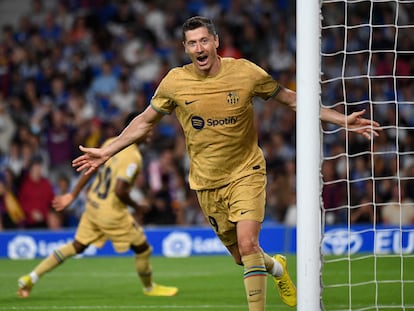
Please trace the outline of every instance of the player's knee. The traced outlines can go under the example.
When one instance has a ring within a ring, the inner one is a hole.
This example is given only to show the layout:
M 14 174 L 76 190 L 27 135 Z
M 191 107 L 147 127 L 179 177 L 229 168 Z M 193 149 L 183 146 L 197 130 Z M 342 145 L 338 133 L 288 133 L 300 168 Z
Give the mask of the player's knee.
M 87 247 L 87 245 L 82 244 L 79 242 L 75 240 L 72 244 L 77 254 L 83 253 L 84 251 Z
M 131 245 L 130 248 L 137 256 L 143 257 L 150 256 L 152 252 L 152 248 L 146 241 L 145 243 L 138 245 Z
M 246 241 L 239 242 L 239 250 L 240 256 L 244 256 L 250 254 L 260 252 L 261 250 L 258 244 L 248 240 Z

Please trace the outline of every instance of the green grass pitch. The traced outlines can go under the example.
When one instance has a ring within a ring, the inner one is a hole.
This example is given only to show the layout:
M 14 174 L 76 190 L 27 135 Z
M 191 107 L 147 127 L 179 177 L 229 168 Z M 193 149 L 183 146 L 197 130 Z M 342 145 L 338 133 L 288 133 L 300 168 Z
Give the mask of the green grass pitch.
M 133 257 L 101 257 L 77 259 L 70 259 L 50 273 L 45 275 L 36 285 L 28 299 L 16 298 L 17 278 L 29 272 L 40 260 L 0 260 L 0 311 L 19 310 L 94 311 L 101 310 L 105 311 L 120 310 L 184 310 L 188 311 L 207 310 L 215 311 L 228 310 L 236 311 L 241 310 L 247 310 L 247 306 L 242 277 L 242 267 L 235 265 L 231 256 L 210 256 L 204 257 L 199 256 L 187 258 L 174 258 L 152 257 L 152 262 L 154 277 L 154 281 L 164 285 L 173 285 L 179 287 L 179 293 L 174 297 L 147 297 L 142 294 L 142 288 L 135 271 Z M 270 277 L 268 277 L 268 310 L 293 310 L 282 303 Z M 289 267 L 294 273 L 296 264 L 294 257 L 290 257 Z
M 92 311 L 102 310 L 106 311 L 117 310 L 189 310 L 193 311 L 202 310 L 220 311 L 225 310 L 247 310 L 247 306 L 242 279 L 242 268 L 234 264 L 230 256 L 201 256 L 186 258 L 173 258 L 153 257 L 152 262 L 155 281 L 161 284 L 178 286 L 180 291 L 176 297 L 145 297 L 141 291 L 141 285 L 135 273 L 133 257 L 119 257 L 71 259 L 41 279 L 36 285 L 28 299 L 16 298 L 17 278 L 31 270 L 40 260 L 0 260 L 0 311 L 18 310 L 61 311 L 66 310 L 75 311 L 79 310 Z M 323 296 L 326 310 L 348 310 L 349 287 L 339 287 L 325 291 Z M 401 310 L 401 283 L 385 283 L 379 287 L 381 298 L 379 302 L 392 307 L 380 310 Z M 348 263 L 341 262 L 325 264 L 323 281 L 330 284 L 342 282 L 348 278 Z M 369 305 L 374 311 L 373 284 L 351 287 L 355 309 Z M 401 271 L 401 265 L 398 258 L 377 262 L 377 279 L 395 279 Z M 373 277 L 373 260 L 357 260 L 352 262 L 355 282 L 362 282 Z M 282 304 L 269 276 L 268 281 L 267 310 L 295 310 Z M 409 282 L 405 286 L 406 305 L 414 306 L 414 284 Z M 405 258 L 404 272 L 413 280 L 414 267 L 413 258 Z M 296 283 L 296 256 L 288 256 L 289 271 Z
M 396 255 L 380 255 L 375 257 L 365 254 L 353 255 L 349 260 L 344 257 L 327 257 L 322 269 L 322 281 L 324 285 L 324 289 L 322 293 L 323 301 L 326 310 L 394 310 L 414 310 L 414 257 L 411 255 L 400 256 Z

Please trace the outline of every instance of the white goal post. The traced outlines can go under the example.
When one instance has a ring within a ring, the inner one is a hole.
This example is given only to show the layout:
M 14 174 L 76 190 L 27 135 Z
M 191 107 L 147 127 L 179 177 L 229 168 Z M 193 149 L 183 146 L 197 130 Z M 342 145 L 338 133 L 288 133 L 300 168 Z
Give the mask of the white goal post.
M 320 8 L 318 0 L 297 0 L 296 10 L 297 30 L 296 64 L 297 68 L 296 76 L 297 82 L 297 110 L 296 114 L 297 150 L 297 232 L 297 286 L 298 300 L 297 311 L 320 311 L 320 254 L 319 250 L 320 232 L 320 182 L 319 178 L 320 166 L 320 152 L 319 103 L 320 53 L 319 24 L 320 18 L 319 14 Z

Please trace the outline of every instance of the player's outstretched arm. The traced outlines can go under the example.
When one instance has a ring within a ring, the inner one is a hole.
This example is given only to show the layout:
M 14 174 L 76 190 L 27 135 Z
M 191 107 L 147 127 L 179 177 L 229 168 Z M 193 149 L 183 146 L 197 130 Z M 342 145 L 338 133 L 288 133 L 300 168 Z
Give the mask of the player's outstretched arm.
M 341 126 L 362 135 L 368 139 L 370 139 L 374 136 L 378 136 L 380 131 L 382 130 L 379 123 L 373 120 L 366 119 L 361 116 L 365 113 L 365 110 L 358 111 L 351 114 L 347 116 L 335 110 L 323 107 L 325 108 L 321 108 L 321 120 Z M 296 92 L 282 87 L 279 92 L 275 98 L 278 102 L 289 106 L 294 110 L 296 110 Z
M 143 141 L 151 133 L 153 128 L 164 115 L 154 110 L 150 105 L 146 110 L 133 119 L 129 124 L 112 142 L 100 148 L 87 148 L 80 145 L 80 149 L 84 154 L 73 160 L 72 165 L 78 172 L 83 171 L 88 175 L 97 170 L 97 168 L 103 164 L 112 156 L 133 143 L 138 143 Z
M 52 207 L 57 211 L 61 211 L 63 210 L 70 205 L 79 194 L 84 187 L 88 182 L 92 176 L 93 175 L 81 175 L 72 191 L 72 192 L 67 193 L 62 195 L 55 196 L 52 202 Z
M 362 117 L 365 112 L 365 109 L 358 111 L 354 112 L 347 116 L 335 110 L 327 108 L 321 108 L 321 120 L 339 125 L 349 129 L 350 130 L 362 135 L 368 139 L 370 139 L 374 136 L 379 136 L 379 131 L 382 130 L 379 123 L 373 120 L 370 120 Z

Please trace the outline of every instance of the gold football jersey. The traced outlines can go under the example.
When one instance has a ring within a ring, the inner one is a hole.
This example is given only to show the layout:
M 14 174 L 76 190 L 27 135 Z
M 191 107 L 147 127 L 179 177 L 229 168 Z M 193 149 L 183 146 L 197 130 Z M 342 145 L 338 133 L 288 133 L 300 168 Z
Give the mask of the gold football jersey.
M 132 144 L 109 159 L 98 171 L 89 189 L 87 197 L 87 205 L 86 209 L 90 216 L 92 215 L 96 216 L 105 214 L 105 217 L 116 219 L 127 212 L 127 207 L 124 203 L 120 201 L 115 192 L 115 187 L 117 179 L 124 179 L 131 187 L 142 166 L 142 156 L 136 144 Z M 106 141 L 104 145 L 109 143 L 113 138 Z
M 245 59 L 220 58 L 221 64 L 220 72 L 213 76 L 203 77 L 197 74 L 193 64 L 189 64 L 182 67 L 172 69 L 160 83 L 151 101 L 152 108 L 162 113 L 169 114 L 175 109 L 176 115 L 185 133 L 187 150 L 191 161 L 189 181 L 191 188 L 197 190 L 219 188 L 241 177 L 257 172 L 265 172 L 265 163 L 263 154 L 258 145 L 258 139 L 254 124 L 253 97 L 258 96 L 266 100 L 275 95 L 279 87 L 278 83 L 260 67 Z

